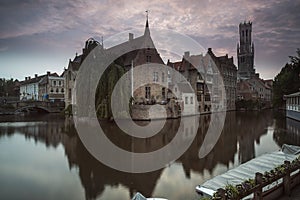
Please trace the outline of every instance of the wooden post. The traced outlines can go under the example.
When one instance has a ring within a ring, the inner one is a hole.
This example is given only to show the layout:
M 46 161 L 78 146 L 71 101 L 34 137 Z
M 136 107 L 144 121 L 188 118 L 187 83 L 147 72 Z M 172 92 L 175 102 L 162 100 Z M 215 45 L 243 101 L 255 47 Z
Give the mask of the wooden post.
M 290 167 L 290 163 L 289 161 L 285 161 L 284 163 L 287 167 L 286 175 L 283 178 L 283 184 L 284 190 L 284 194 L 290 196 L 291 192 L 291 184 L 290 169 L 289 171 Z
M 263 178 L 262 180 L 263 175 L 261 173 L 257 172 L 255 175 L 255 182 L 256 186 L 258 186 L 255 192 L 254 193 L 254 199 L 256 200 L 260 200 L 264 199 L 262 197 L 262 182 Z
M 226 195 L 226 191 L 222 188 L 219 188 L 217 191 L 218 195 L 219 194 L 221 198 L 221 200 L 226 200 L 227 199 Z

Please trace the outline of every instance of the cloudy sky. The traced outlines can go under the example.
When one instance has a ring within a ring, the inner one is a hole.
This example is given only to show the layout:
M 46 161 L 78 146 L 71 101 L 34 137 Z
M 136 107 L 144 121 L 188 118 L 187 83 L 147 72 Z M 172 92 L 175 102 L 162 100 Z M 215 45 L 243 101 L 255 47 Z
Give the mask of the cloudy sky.
M 149 18 L 150 28 L 159 28 L 170 29 L 192 38 L 205 48 L 211 47 L 217 55 L 226 55 L 236 57 L 236 47 L 238 40 L 238 26 L 240 22 L 251 20 L 253 24 L 253 38 L 255 46 L 255 63 L 256 71 L 260 73 L 262 78 L 273 78 L 285 63 L 289 61 L 288 55 L 295 55 L 296 48 L 300 48 L 300 0 L 246 0 L 242 1 L 236 0 L 171 0 L 132 1 L 94 0 L 0 0 L 0 77 L 24 79 L 25 76 L 32 76 L 36 73 L 42 74 L 48 71 L 55 71 L 62 74 L 63 67 L 67 67 L 68 60 L 74 58 L 76 52 L 80 53 L 85 41 L 92 36 L 99 40 L 103 35 L 105 47 L 105 39 L 127 30 L 134 29 L 142 30 L 135 35 L 142 33 L 145 23 L 145 10 L 150 10 Z M 163 58 L 168 56 L 160 52 Z

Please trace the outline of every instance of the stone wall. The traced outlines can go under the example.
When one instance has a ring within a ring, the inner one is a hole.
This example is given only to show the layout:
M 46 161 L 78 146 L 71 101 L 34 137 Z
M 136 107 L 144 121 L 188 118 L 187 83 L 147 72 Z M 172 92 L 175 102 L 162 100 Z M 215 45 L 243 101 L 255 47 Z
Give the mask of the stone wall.
M 133 120 L 142 120 L 159 119 L 172 118 L 176 118 L 180 117 L 180 114 L 179 107 L 175 105 L 175 104 L 172 100 L 166 105 L 161 105 L 157 104 L 151 105 L 138 105 L 136 104 L 132 106 L 132 113 L 131 115 Z

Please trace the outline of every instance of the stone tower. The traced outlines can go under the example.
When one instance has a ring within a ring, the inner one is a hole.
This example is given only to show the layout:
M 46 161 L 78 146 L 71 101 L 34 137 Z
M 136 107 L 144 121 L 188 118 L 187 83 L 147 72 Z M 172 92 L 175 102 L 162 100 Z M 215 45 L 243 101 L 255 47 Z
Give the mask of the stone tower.
M 245 22 L 239 24 L 239 31 L 240 41 L 237 45 L 237 50 L 238 70 L 238 74 L 240 78 L 250 78 L 254 76 L 255 76 L 254 61 L 254 43 L 253 45 L 251 34 L 252 36 L 252 22 Z

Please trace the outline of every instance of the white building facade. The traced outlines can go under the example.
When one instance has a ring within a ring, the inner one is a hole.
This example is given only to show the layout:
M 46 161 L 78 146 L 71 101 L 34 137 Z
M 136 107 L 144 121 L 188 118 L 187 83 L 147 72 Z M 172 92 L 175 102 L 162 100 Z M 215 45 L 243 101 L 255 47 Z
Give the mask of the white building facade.
M 38 100 L 39 94 L 38 95 L 39 89 L 39 83 L 40 79 L 37 77 L 36 77 L 32 79 L 30 77 L 26 77 L 24 82 L 23 80 L 20 85 L 20 100 Z

